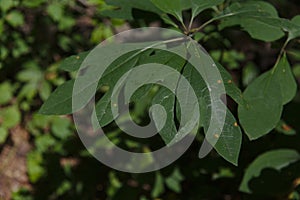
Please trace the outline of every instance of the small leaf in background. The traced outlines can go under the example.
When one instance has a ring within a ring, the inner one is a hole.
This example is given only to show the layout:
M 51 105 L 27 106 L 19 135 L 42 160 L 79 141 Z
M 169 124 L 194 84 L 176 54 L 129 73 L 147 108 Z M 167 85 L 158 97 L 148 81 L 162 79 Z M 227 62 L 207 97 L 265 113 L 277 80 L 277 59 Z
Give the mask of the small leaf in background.
M 7 48 L 3 47 L 1 47 L 0 56 L 0 58 L 2 61 L 6 59 L 5 58 L 9 55 L 9 52 Z M 4 29 L 4 21 L 0 19 L 0 33 L 3 33 Z M 1 66 L 0 68 L 1 70 Z
M 28 45 L 22 38 L 22 36 L 18 36 L 20 37 L 16 37 L 14 43 L 15 47 L 12 50 L 12 54 L 14 58 L 17 58 L 24 54 L 29 52 L 30 49 Z
M 72 131 L 70 130 L 70 126 L 71 122 L 68 118 L 60 117 L 56 117 L 52 119 L 52 123 L 51 128 L 52 131 L 55 136 L 61 139 L 65 139 L 71 135 L 72 135 Z
M 291 22 L 294 26 L 292 28 L 289 33 L 290 33 L 289 38 L 292 39 L 296 38 L 300 36 L 300 15 L 296 15 L 298 16 L 293 17 L 291 21 Z
M 266 72 L 253 81 L 246 89 L 243 94 L 245 101 L 245 105 L 238 105 L 238 114 L 240 122 L 245 132 L 251 141 L 252 140 L 256 139 L 270 132 L 274 128 L 275 128 L 280 119 L 283 107 L 282 104 L 282 96 L 280 92 L 280 88 L 279 84 L 272 74 Z
M 299 200 L 300 198 L 300 194 L 295 190 L 289 194 L 288 199 L 291 200 Z
M 62 16 L 64 17 L 60 18 L 58 26 L 58 29 L 62 31 L 66 31 L 67 29 L 71 29 L 76 23 L 76 22 L 72 17 L 68 16 Z
M 68 37 L 64 35 L 62 35 L 58 37 L 58 43 L 61 48 L 66 51 L 70 51 L 71 49 L 72 40 Z
M 221 167 L 218 173 L 213 174 L 213 180 L 216 180 L 222 178 L 233 178 L 234 176 L 234 174 L 230 168 Z
M 259 75 L 259 71 L 257 67 L 252 63 L 249 63 L 243 68 L 242 77 L 243 86 L 247 86 Z
M 240 67 L 240 62 L 245 60 L 245 55 L 242 53 L 235 50 L 229 50 L 231 51 L 227 51 L 223 52 L 222 58 L 222 62 L 226 63 L 227 68 L 230 70 L 239 69 Z
M 24 17 L 22 13 L 18 11 L 12 11 L 6 16 L 6 20 L 11 26 L 16 27 L 24 24 Z
M 60 196 L 64 194 L 70 190 L 71 190 L 72 186 L 72 183 L 70 181 L 66 180 L 62 182 L 57 188 L 56 195 Z
M 4 143 L 5 142 L 9 132 L 8 131 L 6 128 L 2 127 L 0 127 L 0 145 Z
M 274 77 L 277 81 L 279 83 L 282 97 L 282 101 L 283 105 L 291 101 L 295 96 L 297 92 L 297 84 L 293 74 L 289 63 L 285 54 L 283 56 L 277 65 L 276 67 L 275 65 Z
M 175 168 L 173 172 L 170 176 L 165 179 L 165 182 L 168 188 L 172 190 L 177 193 L 180 193 L 182 188 L 181 187 L 181 183 L 184 179 L 183 175 L 181 174 L 179 169 L 177 168 Z
M 37 90 L 38 88 L 37 83 L 33 82 L 28 82 L 30 83 L 25 84 L 22 88 L 18 95 L 18 99 L 22 99 L 25 98 L 30 101 L 34 98 L 38 91 Z
M 7 11 L 14 6 L 14 0 L 2 0 L 0 4 L 0 8 L 2 12 L 6 12 Z
M 300 65 L 298 64 L 299 65 L 296 64 L 293 68 L 293 73 L 295 77 L 300 78 Z
M 158 172 L 156 172 L 155 181 L 152 192 L 151 191 L 151 196 L 152 198 L 156 198 L 160 196 L 165 190 L 164 185 L 164 179 L 162 175 Z
M 111 27 L 107 26 L 100 24 L 102 25 L 100 25 L 96 28 L 93 30 L 91 37 L 91 42 L 96 43 L 94 44 L 99 44 L 101 42 L 106 39 L 108 39 L 112 36 L 113 36 L 114 32 L 113 34 Z
M 50 17 L 55 21 L 60 21 L 62 18 L 64 12 L 64 8 L 62 4 L 58 2 L 54 2 L 50 4 L 49 4 L 47 8 L 47 11 Z
M 296 135 L 296 131 L 290 126 L 283 121 L 282 119 L 278 124 L 276 128 L 276 131 L 283 134 L 288 135 Z
M 181 2 L 181 0 L 163 0 L 165 1 L 159 0 L 151 0 L 152 3 L 161 10 L 172 15 L 177 18 L 180 22 L 183 22 L 182 13 L 183 8 Z
M 34 114 L 31 122 L 35 125 L 33 126 L 35 126 L 42 129 L 47 128 L 47 127 L 49 124 L 52 117 L 47 116 L 38 114 Z
M 49 134 L 44 134 L 42 135 L 41 135 L 35 138 L 35 145 L 38 151 L 40 152 L 44 152 L 50 149 L 50 147 L 54 146 L 56 142 L 56 140 Z
M 19 123 L 20 123 L 21 118 L 21 114 L 17 106 L 9 106 L 11 107 L 7 107 L 0 110 L 0 123 L 1 127 L 6 128 L 6 129 L 13 128 L 15 126 Z
M 245 60 L 245 54 L 235 50 L 228 50 L 224 51 L 218 50 L 212 50 L 214 51 L 210 51 L 210 54 L 215 61 L 219 61 L 221 60 L 224 66 L 230 70 L 239 69 L 241 65 L 240 62 Z M 207 36 L 206 37 L 210 38 L 213 36 Z
M 34 152 L 30 152 L 27 156 L 27 167 L 28 171 L 29 179 L 32 183 L 36 183 L 45 173 L 45 168 L 42 166 L 43 160 L 42 154 L 36 151 L 32 151 Z
M 48 82 L 44 80 L 45 81 L 43 81 L 40 83 L 39 94 L 42 100 L 44 101 L 50 96 L 52 89 L 51 84 Z
M 112 18 L 125 19 L 129 20 L 133 20 L 134 19 L 133 16 L 132 11 L 134 8 L 146 11 L 149 11 L 160 15 L 162 12 L 149 1 L 151 0 L 129 0 L 131 1 L 125 0 L 106 0 L 106 4 L 114 7 L 118 9 L 111 9 L 105 10 L 100 13 L 104 15 L 104 16 L 108 16 Z
M 292 60 L 296 59 L 294 60 L 300 60 L 300 50 L 295 48 L 288 48 L 290 49 L 286 50 L 286 52 L 289 58 L 294 59 Z
M 119 179 L 114 171 L 110 171 L 108 175 L 109 179 L 109 184 L 107 192 L 109 196 L 114 196 L 117 192 L 122 186 L 123 184 Z
M 277 170 L 279 170 L 289 165 L 290 164 L 300 160 L 300 156 L 298 152 L 294 150 L 286 149 L 280 149 L 276 150 L 272 150 L 258 156 L 248 167 L 245 173 L 241 184 L 239 190 L 243 192 L 250 193 L 251 193 L 251 189 L 249 188 L 248 184 L 251 179 L 255 177 L 258 177 L 263 169 L 268 168 L 273 168 Z
M 34 8 L 39 6 L 46 1 L 42 0 L 23 0 L 22 3 L 23 5 L 30 8 Z
M 43 76 L 42 71 L 40 69 L 34 68 L 28 68 L 30 69 L 26 69 L 21 71 L 17 74 L 17 78 L 19 81 L 26 82 L 38 82 Z
M 12 99 L 13 95 L 13 89 L 10 83 L 9 82 L 5 82 L 0 84 L 0 105 L 6 104 L 7 103 Z

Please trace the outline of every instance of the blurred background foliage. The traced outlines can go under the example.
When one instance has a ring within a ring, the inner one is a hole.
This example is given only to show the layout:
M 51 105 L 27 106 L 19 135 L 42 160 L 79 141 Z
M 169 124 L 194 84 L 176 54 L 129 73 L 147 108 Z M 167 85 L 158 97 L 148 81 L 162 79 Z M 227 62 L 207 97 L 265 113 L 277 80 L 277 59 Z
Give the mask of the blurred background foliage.
M 264 169 L 260 175 L 248 182 L 254 194 L 245 194 L 238 191 L 246 167 L 260 154 L 274 148 L 288 148 L 300 150 L 299 140 L 300 120 L 299 116 L 300 106 L 300 98 L 299 93 L 293 102 L 285 107 L 283 119 L 274 131 L 261 139 L 251 142 L 244 136 L 238 168 L 232 165 L 213 152 L 205 159 L 198 159 L 197 155 L 200 145 L 199 140 L 194 142 L 185 155 L 170 166 L 159 171 L 145 174 L 132 174 L 115 171 L 103 165 L 92 157 L 81 144 L 70 116 L 43 116 L 36 113 L 55 87 L 76 74 L 59 71 L 58 66 L 64 58 L 90 49 L 112 35 L 130 27 L 155 26 L 169 27 L 155 15 L 133 9 L 133 20 L 111 19 L 104 16 L 101 11 L 109 11 L 114 8 L 108 5 L 102 0 L 0 0 L 0 165 L 0 199 L 28 200 L 39 199 L 108 199 L 117 200 L 126 199 L 135 200 L 164 199 L 168 200 L 189 199 L 300 199 L 300 162 L 293 163 L 279 171 L 272 169 Z M 236 29 L 226 29 L 219 32 L 216 25 L 210 25 L 194 37 L 209 51 L 213 58 L 227 68 L 240 88 L 245 88 L 254 78 L 274 65 L 282 40 L 277 41 L 272 44 L 251 39 L 247 34 Z M 300 3 L 296 0 L 270 0 L 282 17 L 290 18 L 300 13 Z M 288 52 L 295 76 L 300 80 L 300 42 L 296 41 L 289 45 Z M 155 141 L 143 144 L 127 139 L 125 144 L 129 149 L 146 148 Z M 119 132 L 108 133 L 115 142 L 120 138 Z M 208 13 L 204 12 L 197 21 L 200 24 L 206 20 Z M 235 104 L 229 104 L 234 109 Z

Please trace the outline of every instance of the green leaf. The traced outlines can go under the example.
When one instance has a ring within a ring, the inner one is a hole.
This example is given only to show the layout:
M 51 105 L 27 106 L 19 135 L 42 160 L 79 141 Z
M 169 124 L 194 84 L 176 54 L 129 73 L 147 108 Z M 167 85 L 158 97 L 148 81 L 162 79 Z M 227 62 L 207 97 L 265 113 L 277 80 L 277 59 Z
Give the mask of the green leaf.
M 203 11 L 205 10 L 213 7 L 219 5 L 225 1 L 223 0 L 191 0 L 192 15 L 192 19 L 202 12 Z
M 58 187 L 55 193 L 56 194 L 59 196 L 61 196 L 71 190 L 73 185 L 70 181 L 66 180 L 62 182 Z
M 300 36 L 300 30 L 299 19 L 296 15 L 292 21 L 283 18 L 279 18 L 276 9 L 270 4 L 266 2 L 258 1 L 252 1 L 244 3 L 234 3 L 227 8 L 226 8 L 224 13 L 214 18 L 214 19 L 218 19 L 227 18 L 222 21 L 219 27 L 220 29 L 230 26 L 239 25 L 243 27 L 253 38 L 258 39 L 265 41 L 273 41 L 279 39 L 284 36 L 284 32 L 288 32 L 288 40 L 291 40 L 295 38 Z
M 9 82 L 5 82 L 0 84 L 0 106 L 2 103 L 2 105 L 7 103 L 12 99 L 13 95 L 13 89 L 10 83 Z
M 240 104 L 244 104 L 244 101 L 243 96 L 241 91 L 236 85 L 233 80 L 231 75 L 229 73 L 221 64 L 217 63 L 216 62 L 216 67 L 217 65 L 219 71 L 222 78 L 223 83 L 225 87 L 226 94 L 232 98 L 236 103 Z
M 276 66 L 253 81 L 246 89 L 244 93 L 244 98 L 247 103 L 244 105 L 239 105 L 238 109 L 240 121 L 246 133 L 251 140 L 256 139 L 266 134 L 276 127 L 280 119 L 283 107 L 283 105 L 291 101 L 295 97 L 297 90 L 297 85 L 289 64 L 287 60 L 286 55 L 283 56 Z M 258 119 L 257 116 L 261 116 Z
M 294 150 L 286 149 L 279 149 L 277 150 L 269 151 L 259 156 L 250 164 L 245 173 L 241 184 L 239 190 L 243 192 L 250 193 L 251 193 L 251 189 L 249 188 L 248 184 L 251 179 L 255 177 L 258 177 L 263 169 L 268 168 L 273 168 L 277 170 L 279 170 L 299 160 L 300 156 L 298 152 Z
M 214 148 L 224 159 L 233 164 L 236 165 L 238 164 L 238 159 L 240 151 L 242 140 L 242 133 L 240 128 L 238 125 L 237 121 L 230 111 L 227 108 L 226 115 L 224 126 L 221 133 L 216 133 L 214 134 L 214 138 L 218 139 L 217 143 L 214 146 Z M 211 110 L 210 112 L 211 107 L 209 106 L 211 101 L 209 97 L 209 93 L 205 90 L 207 92 L 202 92 L 202 96 L 200 100 L 200 102 L 204 102 L 201 104 L 201 116 L 205 116 L 200 120 L 203 120 L 203 124 L 205 134 L 206 133 L 211 119 Z
M 22 99 L 22 98 L 26 97 L 27 100 L 31 101 L 34 97 L 36 95 L 38 88 L 38 84 L 34 82 L 30 82 L 26 84 L 22 87 L 22 88 L 18 95 L 18 99 Z
M 5 1 L 2 0 L 0 6 L 1 11 L 4 12 L 5 12 L 14 6 L 14 1 L 12 0 L 3 0 Z
M 149 63 L 158 63 L 170 66 L 179 72 L 185 66 L 185 69 L 183 73 L 197 93 L 199 101 L 202 102 L 205 95 L 209 97 L 209 94 L 205 94 L 202 92 L 206 86 L 200 75 L 195 75 L 198 74 L 192 66 L 186 66 L 185 65 L 185 60 L 171 53 L 160 50 L 151 50 L 151 49 L 141 53 L 131 52 L 120 57 L 113 62 L 104 73 L 104 75 L 101 79 L 99 85 L 105 85 L 109 88 L 105 94 L 96 105 L 96 110 L 97 118 L 101 126 L 105 126 L 114 120 L 111 111 L 111 93 L 116 83 L 125 72 L 139 65 Z M 241 143 L 241 133 L 240 128 L 236 125 L 236 121 L 230 111 L 228 112 L 224 128 L 220 139 L 215 148 L 225 159 L 236 165 Z M 164 125 L 163 129 L 160 131 L 160 135 L 167 144 L 172 140 L 177 132 L 174 120 L 174 118 L 180 115 L 175 116 L 174 109 L 179 108 L 179 106 L 175 108 L 175 95 L 169 90 L 163 87 L 158 90 L 153 99 L 152 104 L 159 104 L 165 107 L 167 114 L 167 121 Z M 66 83 L 59 87 L 50 97 L 42 107 L 40 113 L 51 114 L 66 114 L 67 111 L 71 112 L 72 95 L 70 91 L 73 86 L 72 80 L 69 87 L 66 87 Z M 230 74 L 221 66 L 218 66 L 222 77 L 225 82 L 225 88 L 237 102 L 242 102 L 241 92 L 232 81 Z M 138 101 L 152 86 L 143 88 L 142 92 L 136 92 L 131 100 L 132 101 Z M 158 114 L 152 118 L 158 127 L 162 121 L 161 119 L 162 115 Z M 209 108 L 210 101 L 205 101 L 200 112 Z M 210 118 L 205 119 L 200 119 L 200 121 L 206 121 Z M 110 78 L 114 76 L 114 80 Z
M 39 111 L 40 114 L 53 115 L 63 115 L 72 113 L 72 102 L 73 88 L 75 80 L 70 80 L 59 86 L 50 96 L 42 106 Z M 133 64 L 136 63 L 139 57 L 135 58 L 126 60 L 125 58 L 127 58 L 134 54 L 134 52 L 132 53 L 123 55 L 118 59 L 112 63 L 104 73 L 99 84 L 98 83 L 98 88 L 104 84 L 108 83 L 108 86 L 113 87 L 121 76 L 125 72 L 136 65 Z M 96 105 L 96 109 L 98 117 L 98 119 L 101 123 L 99 124 L 107 124 L 113 120 L 112 114 L 110 118 L 109 115 L 105 115 L 106 121 L 102 123 L 102 113 L 106 113 L 106 111 L 111 112 L 110 105 L 110 101 L 104 99 L 99 101 Z M 61 67 L 63 69 L 67 71 L 71 71 L 78 70 L 82 62 L 86 58 L 83 56 L 87 56 L 87 52 L 83 53 L 79 59 L 75 56 L 65 60 Z M 120 65 L 125 65 L 121 70 L 116 70 Z M 105 98 L 110 99 L 111 94 L 107 93 Z M 80 95 L 85 93 L 85 91 L 82 91 L 76 95 L 80 96 Z M 110 79 L 113 75 L 114 79 Z M 86 88 L 87 91 L 90 88 Z
M 60 117 L 56 117 L 52 119 L 52 123 L 51 128 L 52 131 L 55 136 L 61 139 L 65 139 L 73 134 L 72 133 L 72 132 L 69 127 L 70 127 L 70 123 L 71 123 L 69 119 L 67 118 Z
M 173 172 L 170 176 L 166 178 L 165 182 L 168 188 L 172 190 L 177 193 L 180 193 L 181 191 L 181 181 L 185 180 L 184 179 L 183 175 L 180 172 L 178 168 L 175 168 Z
M 151 196 L 152 198 L 156 198 L 160 196 L 164 191 L 165 189 L 164 184 L 164 180 L 162 176 L 159 172 L 157 172 L 155 177 L 155 181 L 152 192 L 151 191 Z
M 117 82 L 124 74 L 125 73 L 132 68 L 135 67 L 141 55 L 135 56 L 134 56 L 136 52 L 131 52 L 129 53 L 124 55 L 114 61 L 108 68 L 104 73 L 104 74 L 100 81 L 102 84 L 106 84 L 109 88 L 109 89 L 106 93 L 96 104 L 96 112 L 98 121 L 101 126 L 105 126 L 114 120 L 113 115 L 111 109 L 111 100 L 112 90 Z M 114 79 L 109 78 L 114 76 Z
M 106 0 L 106 4 L 111 5 L 116 7 L 118 9 L 110 10 L 106 10 L 102 12 L 101 13 L 106 16 L 108 16 L 112 18 L 118 18 L 122 19 L 133 20 L 132 11 L 134 8 L 159 14 L 159 15 L 163 13 L 151 3 L 150 0 Z
M 296 130 L 295 130 L 290 126 L 287 124 L 282 120 L 281 119 L 276 128 L 276 131 L 285 135 L 292 136 L 290 135 L 294 135 L 298 134 L 296 132 Z
M 50 134 L 45 134 L 41 135 L 35 138 L 35 145 L 38 151 L 42 153 L 45 152 L 55 145 L 56 141 Z
M 103 127 L 107 125 L 114 120 L 113 115 L 111 109 L 111 92 L 110 92 L 108 93 L 107 93 L 97 102 L 96 107 L 96 112 L 98 121 L 100 125 L 101 126 Z
M 50 96 L 42 106 L 39 111 L 39 114 L 52 115 L 63 115 L 72 113 L 72 95 L 74 83 L 74 80 L 70 80 L 59 86 Z
M 32 119 L 31 123 L 33 123 L 35 127 L 43 129 L 47 128 L 49 124 L 51 119 L 53 118 L 48 116 L 38 114 L 34 114 Z
M 45 101 L 51 94 L 52 88 L 50 83 L 46 81 L 42 81 L 39 89 L 39 94 L 41 98 L 41 99 Z
M 170 25 L 176 28 L 178 28 L 178 26 L 168 15 L 164 13 L 165 14 L 161 14 L 160 16 L 165 23 Z
M 73 17 L 69 16 L 64 16 L 59 20 L 58 29 L 62 31 L 67 31 L 65 30 L 70 29 L 76 24 L 76 20 Z
M 160 89 L 153 99 L 152 104 L 158 104 L 162 106 L 163 106 L 166 111 L 167 116 L 166 116 L 162 113 L 158 112 L 153 112 L 152 115 L 156 127 L 163 127 L 159 132 L 160 135 L 165 143 L 168 144 L 173 140 L 177 132 L 177 131 L 174 120 L 175 118 L 174 114 L 175 96 L 169 89 L 162 87 L 164 88 L 160 88 Z M 163 119 L 166 117 L 165 122 Z
M 85 51 L 87 52 L 82 52 L 77 55 L 74 55 L 67 58 L 62 61 L 59 67 L 62 70 L 69 72 L 78 71 L 81 66 L 82 63 L 87 56 L 90 52 L 91 51 Z
M 6 16 L 6 20 L 11 26 L 16 27 L 24 24 L 24 17 L 21 12 L 17 11 L 12 11 Z
M 254 19 L 249 19 L 244 21 L 243 25 L 242 25 L 244 29 L 248 31 L 252 38 L 259 39 L 268 42 L 270 41 L 274 41 L 283 37 L 284 35 L 283 31 L 277 26 L 275 26 L 265 23 L 261 21 L 258 21 Z M 263 27 L 265 28 L 260 28 Z
M 213 180 L 215 180 L 225 178 L 234 178 L 235 176 L 235 175 L 231 169 L 230 168 L 222 167 L 220 168 L 218 173 L 214 173 L 213 176 Z
M 215 137 L 219 137 L 219 139 L 215 145 L 214 147 L 219 154 L 220 155 L 226 160 L 231 163 L 237 166 L 238 164 L 238 160 L 241 146 L 242 142 L 242 133 L 240 127 L 239 127 L 235 118 L 231 112 L 227 109 L 225 123 L 221 135 L 215 135 Z
M 0 127 L 0 145 L 4 143 L 6 141 L 8 134 L 9 133 L 7 129 L 3 127 Z
M 17 78 L 19 81 L 26 82 L 39 82 L 42 77 L 43 79 L 43 74 L 39 69 L 33 68 L 31 69 L 27 69 L 23 70 L 17 74 Z
M 8 129 L 12 128 L 18 124 L 19 123 L 20 123 L 21 118 L 21 114 L 17 106 L 9 106 L 11 107 L 7 107 L 4 109 L 0 110 L 0 121 L 1 127 Z
M 122 56 L 113 62 L 105 72 L 103 76 L 100 80 L 101 84 L 107 85 L 110 89 L 106 93 L 96 104 L 96 111 L 97 117 L 101 126 L 104 126 L 108 124 L 113 121 L 113 117 L 111 109 L 111 98 L 112 90 L 117 82 L 121 77 L 124 73 L 133 68 L 140 65 L 150 63 L 158 63 L 165 64 L 175 56 L 167 56 L 169 53 L 162 51 L 156 51 L 155 55 L 150 55 L 154 50 L 147 50 L 149 51 L 142 52 L 135 56 L 136 51 L 126 54 Z M 140 92 L 139 93 L 135 92 L 132 99 L 131 98 L 132 102 L 137 101 L 141 98 L 144 94 Z M 143 88 L 149 90 L 152 86 L 147 86 L 149 87 Z M 114 76 L 114 79 L 109 78 Z M 173 62 L 177 62 L 176 60 Z
M 292 26 L 291 27 L 289 38 L 292 39 L 299 37 L 300 37 L 300 15 L 296 15 L 298 16 L 293 17 L 291 21 L 291 23 L 294 25 Z
M 45 170 L 42 165 L 43 161 L 43 157 L 42 156 L 39 152 L 35 151 L 34 152 L 30 152 L 27 156 L 27 166 L 29 178 L 32 183 L 34 183 L 38 181 L 45 173 Z
M 266 134 L 275 128 L 280 119 L 283 107 L 282 104 L 282 96 L 280 92 L 280 86 L 276 79 L 270 72 L 266 72 L 253 81 L 246 89 L 243 94 L 246 104 L 238 106 L 238 114 L 240 122 L 244 130 L 248 136 L 251 140 L 256 139 Z
M 297 79 L 300 78 L 300 64 L 295 64 L 297 65 L 293 66 L 293 73 L 294 75 Z
M 237 165 L 242 139 L 242 134 L 240 129 L 238 125 L 237 126 L 237 121 L 228 109 L 227 110 L 224 127 L 223 128 L 222 133 L 217 133 L 213 136 L 219 139 L 214 147 L 219 154 L 226 160 L 230 162 L 235 165 Z M 206 134 L 211 118 L 211 106 L 210 108 L 211 102 L 209 92 L 205 83 L 200 74 L 196 73 L 198 72 L 190 66 L 186 66 L 183 72 L 183 74 L 188 80 L 191 84 L 198 98 L 198 102 L 200 103 L 200 124 L 204 127 L 204 131 Z M 234 99 L 239 103 L 242 104 L 243 100 L 241 97 L 241 91 L 237 87 L 232 81 L 232 77 L 230 75 L 221 65 L 217 63 L 217 66 L 224 82 L 226 92 Z
M 22 4 L 27 7 L 31 8 L 35 8 L 39 6 L 46 1 L 42 0 L 25 0 L 21 2 L 23 3 Z
M 54 2 L 49 5 L 48 4 L 47 11 L 48 13 L 51 18 L 55 21 L 60 21 L 62 19 L 64 12 L 64 8 L 62 3 L 58 2 Z
M 282 99 L 282 103 L 283 105 L 288 103 L 289 102 L 296 96 L 297 90 L 297 84 L 293 74 L 289 63 L 287 59 L 286 55 L 285 53 L 273 71 L 275 79 L 276 79 L 280 86 L 280 88 Z
M 219 27 L 221 29 L 231 26 L 239 25 L 253 37 L 253 38 L 265 41 L 273 41 L 279 39 L 285 35 L 280 24 L 280 19 L 275 8 L 270 4 L 266 2 L 260 1 L 249 1 L 251 2 L 240 3 L 236 2 L 231 5 L 227 8 L 226 8 L 224 13 L 216 18 L 226 18 L 221 23 Z
M 168 89 L 164 87 L 161 87 L 155 95 L 152 101 L 152 105 L 157 104 L 163 106 L 166 111 L 166 115 L 167 114 L 165 123 L 163 127 L 160 131 L 159 133 L 162 138 L 166 144 L 169 144 L 175 136 L 177 132 L 177 131 L 174 120 L 175 118 L 174 114 L 175 104 L 175 98 L 176 98 L 174 93 Z M 149 62 L 151 62 L 151 59 L 155 60 L 156 63 L 165 64 L 163 65 L 169 66 L 179 71 L 185 66 L 185 60 L 171 53 L 167 52 L 158 52 L 156 56 L 150 58 Z M 152 114 L 154 122 L 156 125 L 156 127 L 162 127 L 163 123 L 164 123 L 163 118 L 165 117 L 162 113 L 156 112 Z
M 152 3 L 157 7 L 164 12 L 172 15 L 177 18 L 180 22 L 183 22 L 182 13 L 183 8 L 181 2 L 181 0 L 163 0 L 165 1 L 157 0 L 151 0 Z

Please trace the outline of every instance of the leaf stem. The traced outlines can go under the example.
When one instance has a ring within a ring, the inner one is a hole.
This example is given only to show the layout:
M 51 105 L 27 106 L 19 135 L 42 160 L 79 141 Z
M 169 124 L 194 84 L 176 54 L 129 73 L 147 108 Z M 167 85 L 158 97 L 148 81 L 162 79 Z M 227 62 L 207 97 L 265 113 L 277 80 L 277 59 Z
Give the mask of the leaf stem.
M 213 18 L 209 20 L 204 23 L 199 27 L 191 30 L 192 33 L 197 32 L 203 29 L 203 28 L 216 20 L 217 20 L 217 18 Z
M 195 16 L 193 15 L 192 14 L 189 24 L 188 29 L 188 33 L 190 33 L 192 26 Z
M 230 13 L 226 14 L 222 15 L 222 14 L 213 18 L 212 18 L 204 23 L 199 27 L 191 30 L 191 32 L 197 32 L 203 29 L 204 27 L 217 20 L 228 17 L 236 15 L 236 13 Z
M 279 63 L 282 56 L 285 51 L 286 48 L 290 40 L 288 39 L 290 38 L 287 38 L 281 49 L 279 54 L 277 58 L 274 66 L 271 72 L 272 75 L 275 71 L 278 65 L 278 63 Z
M 201 30 L 206 26 L 215 21 L 221 19 L 228 17 L 229 17 L 241 14 L 249 12 L 250 11 L 240 11 L 238 12 L 233 12 L 225 14 L 221 14 L 209 20 L 204 23 L 199 27 L 191 30 L 190 32 L 195 33 L 193 32 L 197 32 Z

